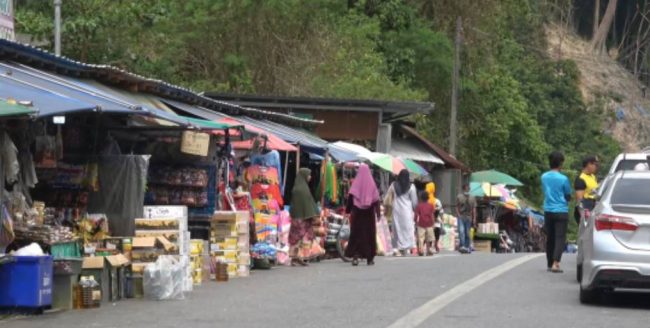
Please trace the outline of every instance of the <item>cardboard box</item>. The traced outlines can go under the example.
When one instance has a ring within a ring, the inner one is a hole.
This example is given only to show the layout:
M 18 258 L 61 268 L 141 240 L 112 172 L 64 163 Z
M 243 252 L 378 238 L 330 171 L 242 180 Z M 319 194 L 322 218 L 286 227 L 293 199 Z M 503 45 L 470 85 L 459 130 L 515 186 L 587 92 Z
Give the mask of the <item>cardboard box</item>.
M 178 247 L 172 243 L 166 238 L 163 236 L 158 236 L 157 238 L 156 236 L 156 241 L 164 248 L 166 252 L 171 252 L 178 251 Z
M 106 261 L 106 258 L 102 256 L 95 256 L 91 257 L 84 257 L 82 264 L 82 269 L 80 275 L 83 276 L 92 276 L 99 284 L 102 291 L 102 297 L 106 297 L 108 300 L 108 289 L 109 269 L 110 267 Z
M 132 269 L 133 273 L 138 274 L 143 274 L 145 268 L 149 263 L 134 263 L 130 266 L 132 266 Z
M 188 154 L 200 156 L 204 157 L 208 155 L 209 151 L 210 141 L 210 134 L 202 132 L 187 131 L 183 131 L 181 139 L 181 152 Z
M 170 206 L 144 206 L 144 218 L 148 219 L 163 218 L 188 218 L 188 208 L 185 206 L 176 206 L 172 205 Z
M 153 248 L 155 247 L 156 239 L 155 237 L 135 237 L 137 238 L 133 238 L 133 246 L 132 246 L 134 249 L 139 248 Z
M 138 230 L 180 230 L 180 223 L 179 219 L 175 218 L 147 219 L 140 218 L 135 220 L 135 229 Z
M 168 230 L 154 231 L 140 230 L 136 230 L 135 233 L 136 237 L 157 237 L 162 236 L 166 238 L 168 240 L 173 243 L 177 243 L 179 241 L 179 237 L 180 235 L 179 231 Z
M 92 257 L 84 257 L 83 259 L 82 266 L 82 270 L 85 269 L 103 269 L 105 266 L 105 257 L 101 256 L 96 256 Z
M 474 243 L 474 247 L 475 251 L 480 252 L 491 252 L 492 250 L 492 241 L 490 240 L 475 240 Z
M 219 222 L 240 223 L 249 222 L 250 215 L 248 211 L 218 211 L 213 214 L 212 221 L 215 222 Z
M 494 234 L 498 234 L 499 232 L 499 224 L 494 222 L 490 222 L 492 223 L 488 223 L 489 227 L 489 233 Z

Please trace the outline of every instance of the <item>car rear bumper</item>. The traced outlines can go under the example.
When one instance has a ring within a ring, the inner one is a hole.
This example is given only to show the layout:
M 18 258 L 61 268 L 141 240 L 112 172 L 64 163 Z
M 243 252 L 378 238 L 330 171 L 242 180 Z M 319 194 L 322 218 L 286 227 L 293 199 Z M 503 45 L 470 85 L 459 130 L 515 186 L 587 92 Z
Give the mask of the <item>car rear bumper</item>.
M 602 233 L 597 238 L 598 242 L 591 244 L 591 251 L 584 253 L 583 271 L 582 288 L 650 288 L 650 251 L 640 250 L 632 250 L 625 247 L 615 240 L 611 234 Z
M 640 289 L 650 289 L 650 275 L 644 275 L 640 274 L 637 268 L 627 267 L 622 267 L 616 268 L 611 266 L 601 268 L 597 271 L 588 288 L 617 288 Z

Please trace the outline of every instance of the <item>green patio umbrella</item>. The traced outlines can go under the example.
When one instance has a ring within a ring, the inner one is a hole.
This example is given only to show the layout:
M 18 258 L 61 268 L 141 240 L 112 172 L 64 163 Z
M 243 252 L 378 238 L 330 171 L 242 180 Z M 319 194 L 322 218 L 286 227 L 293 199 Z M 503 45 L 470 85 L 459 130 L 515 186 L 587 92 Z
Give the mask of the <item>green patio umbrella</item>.
M 25 116 L 34 114 L 38 111 L 33 108 L 16 103 L 0 99 L 0 117 L 13 116 Z
M 470 180 L 472 182 L 509 185 L 510 186 L 523 186 L 523 183 L 511 176 L 505 173 L 500 172 L 495 170 L 488 170 L 486 171 L 481 171 L 472 173 Z

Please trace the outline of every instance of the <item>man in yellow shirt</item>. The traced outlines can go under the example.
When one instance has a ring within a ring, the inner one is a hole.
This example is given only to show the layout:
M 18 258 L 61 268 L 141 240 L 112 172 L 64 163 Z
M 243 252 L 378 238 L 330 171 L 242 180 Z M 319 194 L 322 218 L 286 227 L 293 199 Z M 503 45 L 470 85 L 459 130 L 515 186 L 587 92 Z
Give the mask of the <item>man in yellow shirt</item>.
M 599 166 L 599 160 L 597 156 L 591 155 L 584 158 L 583 163 L 583 168 L 580 174 L 575 178 L 574 187 L 576 195 L 576 206 L 574 214 L 577 223 L 580 224 L 580 208 L 591 211 L 593 210 L 596 204 L 596 191 L 599 185 L 596 176 Z

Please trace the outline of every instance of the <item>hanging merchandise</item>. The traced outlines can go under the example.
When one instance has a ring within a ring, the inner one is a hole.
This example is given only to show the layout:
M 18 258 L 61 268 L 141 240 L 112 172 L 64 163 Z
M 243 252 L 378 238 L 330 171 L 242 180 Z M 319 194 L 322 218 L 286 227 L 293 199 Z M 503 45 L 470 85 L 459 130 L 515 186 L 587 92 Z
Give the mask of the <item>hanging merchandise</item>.
M 391 236 L 388 222 L 383 212 L 383 207 L 381 212 L 382 212 L 381 218 L 379 222 L 377 222 L 377 243 L 378 247 L 377 252 L 381 255 L 387 255 L 393 253 L 392 244 L 392 240 Z
M 0 254 L 3 254 L 6 246 L 7 246 L 13 242 L 15 235 L 13 227 L 13 223 L 8 211 L 4 205 L 0 204 L 0 209 L 3 213 L 0 216 Z
M 181 205 L 189 207 L 191 212 L 197 214 L 208 214 L 215 211 L 216 196 L 210 187 L 215 183 L 211 177 L 209 168 L 184 166 L 186 167 L 158 167 L 150 168 L 148 182 L 149 187 L 145 197 L 145 203 L 149 205 Z
M 279 216 L 278 227 L 278 234 L 277 257 L 277 263 L 285 265 L 290 265 L 291 261 L 289 254 L 289 233 L 291 225 L 291 220 L 290 215 L 288 211 L 281 211 Z
M 277 171 L 277 180 L 279 185 L 285 185 L 281 182 L 283 181 L 281 166 L 280 156 L 278 151 L 272 150 L 265 154 L 260 154 L 252 155 L 250 159 L 252 165 L 263 166 L 276 169 Z M 281 192 L 284 193 L 284 190 L 281 189 Z
M 255 231 L 255 237 L 260 245 L 261 249 L 267 249 L 267 246 L 272 246 L 274 250 L 272 253 L 262 251 L 264 259 L 275 260 L 276 256 L 275 250 L 279 243 L 279 228 L 280 216 L 284 203 L 280 190 L 279 168 L 274 166 L 253 164 L 247 168 L 244 175 L 246 181 L 250 187 L 250 196 L 252 200 L 252 206 L 254 213 Z
M 36 154 L 35 159 L 37 168 L 57 168 L 57 159 L 56 138 L 52 136 L 45 135 L 43 136 L 37 136 L 35 139 L 35 146 Z
M 14 184 L 18 179 L 18 175 L 20 171 L 20 165 L 18 159 L 17 149 L 8 134 L 4 132 L 0 151 L 2 156 L 0 156 L 1 163 L 4 170 L 4 176 L 8 184 Z
M 321 168 L 321 174 L 320 185 L 318 190 L 320 190 L 320 198 L 324 201 L 326 205 L 337 205 L 339 201 L 338 185 L 335 165 L 330 161 L 332 160 L 323 161 Z

